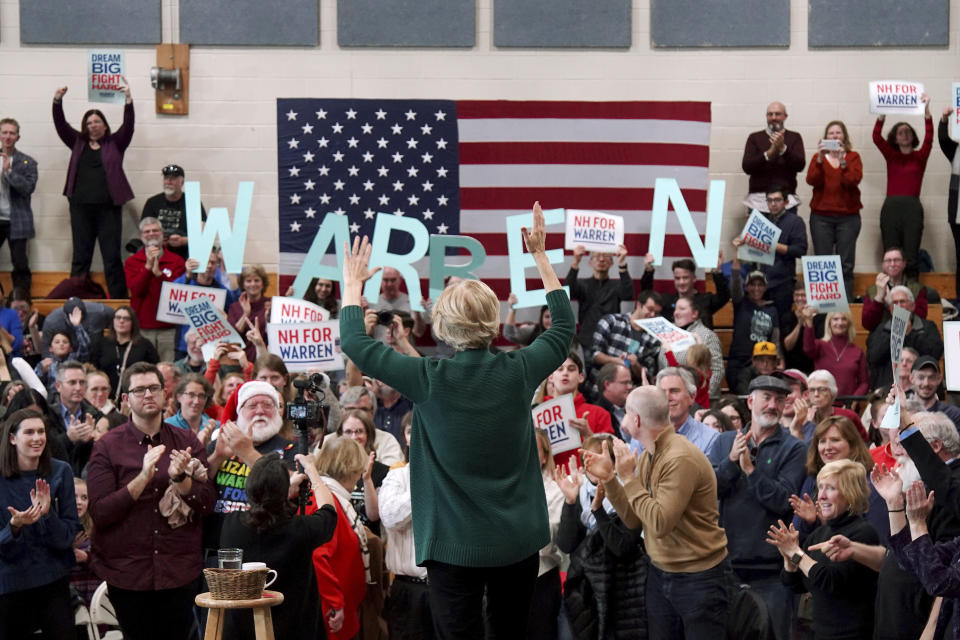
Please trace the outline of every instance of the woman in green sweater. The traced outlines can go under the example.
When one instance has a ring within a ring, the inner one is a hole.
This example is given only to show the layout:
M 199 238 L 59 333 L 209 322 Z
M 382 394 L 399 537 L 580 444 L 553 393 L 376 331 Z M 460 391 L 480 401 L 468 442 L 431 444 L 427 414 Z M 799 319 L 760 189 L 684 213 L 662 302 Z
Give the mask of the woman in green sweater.
M 512 352 L 494 352 L 489 347 L 499 331 L 499 302 L 490 288 L 477 280 L 464 280 L 443 290 L 432 311 L 435 334 L 457 351 L 452 359 L 436 361 L 405 356 L 366 335 L 360 303 L 363 284 L 380 268 L 368 269 L 371 248 L 366 238 L 344 251 L 343 306 L 340 314 L 342 351 L 364 372 L 394 387 L 414 402 L 411 436 L 411 490 L 416 562 L 428 569 L 431 604 L 440 638 L 484 638 L 482 600 L 486 590 L 487 623 L 494 639 L 522 636 L 538 571 L 538 552 L 549 540 L 548 520 L 529 402 L 539 384 L 565 360 L 575 324 L 570 304 L 545 253 L 544 219 L 539 204 L 535 204 L 533 229 L 521 231 L 543 281 L 553 324 L 529 346 Z

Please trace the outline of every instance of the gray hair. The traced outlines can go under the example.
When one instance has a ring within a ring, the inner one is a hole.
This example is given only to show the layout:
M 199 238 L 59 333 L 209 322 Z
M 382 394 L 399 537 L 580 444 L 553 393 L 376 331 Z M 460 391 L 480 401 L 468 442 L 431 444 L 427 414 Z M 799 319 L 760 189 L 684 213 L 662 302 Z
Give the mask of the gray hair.
M 939 439 L 945 450 L 955 456 L 960 453 L 960 436 L 952 420 L 942 412 L 922 412 L 916 414 L 912 414 L 913 422 L 929 443 Z
M 635 389 L 628 395 L 625 405 L 626 411 L 637 415 L 642 428 L 656 428 L 665 426 L 669 424 L 669 404 L 665 393 L 657 387 L 651 386 L 642 386 Z
M 55 378 L 57 382 L 63 383 L 65 378 L 66 371 L 71 370 L 79 370 L 84 373 L 84 368 L 83 364 L 76 360 L 67 360 L 60 364 L 57 369 Z M 83 379 L 87 379 L 85 375 Z
M 366 396 L 370 398 L 372 410 L 376 410 L 377 404 L 377 400 L 375 394 L 364 385 L 348 387 L 340 396 L 340 405 L 355 405 L 362 397 Z
M 691 373 L 682 367 L 666 367 L 658 372 L 656 379 L 657 386 L 663 378 L 671 376 L 677 376 L 681 378 L 690 396 L 695 398 L 697 391 L 697 385 Z
M 808 388 L 812 386 L 815 381 L 819 381 L 824 382 L 834 396 L 838 395 L 838 388 L 836 380 L 832 373 L 830 371 L 823 369 L 812 371 L 812 373 L 808 376 Z
M 903 285 L 899 285 L 890 289 L 889 294 L 891 297 L 895 292 L 904 293 L 907 297 L 910 302 L 915 302 L 915 297 L 912 291 L 907 287 Z
M 155 217 L 148 216 L 141 219 L 139 223 L 138 229 L 142 232 L 145 226 L 153 224 L 160 225 L 162 226 L 159 220 Z

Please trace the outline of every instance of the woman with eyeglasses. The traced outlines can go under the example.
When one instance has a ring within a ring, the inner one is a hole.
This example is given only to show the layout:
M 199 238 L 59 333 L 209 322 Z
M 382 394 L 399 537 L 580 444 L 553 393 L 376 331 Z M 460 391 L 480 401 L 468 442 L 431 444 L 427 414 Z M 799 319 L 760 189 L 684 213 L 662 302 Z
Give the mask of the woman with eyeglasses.
M 115 396 L 119 398 L 119 385 L 123 372 L 133 364 L 139 362 L 147 362 L 153 364 L 159 363 L 159 357 L 155 348 L 149 341 L 142 338 L 140 334 L 139 322 L 133 309 L 128 305 L 122 305 L 116 309 L 108 336 L 92 345 L 90 360 L 94 364 L 109 377 L 111 388 L 115 390 Z
M 838 384 L 833 374 L 826 370 L 820 369 L 812 372 L 808 377 L 808 400 L 804 402 L 796 402 L 795 426 L 791 429 L 794 433 L 798 422 L 801 426 L 799 430 L 805 443 L 810 443 L 817 425 L 832 416 L 841 416 L 849 419 L 865 443 L 869 438 L 860 418 L 854 411 L 841 407 L 835 406 L 834 402 L 838 394 Z
M 206 408 L 211 404 L 214 393 L 212 384 L 204 377 L 198 374 L 187 374 L 182 377 L 176 389 L 175 396 L 177 402 L 178 410 L 176 414 L 165 421 L 170 425 L 177 427 L 191 430 L 205 447 L 210 441 L 211 434 L 219 427 L 219 422 L 205 414 Z
M 67 86 L 56 89 L 53 100 L 53 119 L 58 136 L 71 151 L 63 194 L 68 197 L 73 243 L 71 276 L 89 274 L 95 243 L 99 241 L 109 293 L 112 298 L 127 298 L 127 289 L 121 253 L 122 218 L 121 206 L 135 197 L 123 169 L 124 153 L 131 142 L 134 130 L 134 108 L 129 87 L 125 79 L 122 89 L 126 94 L 122 125 L 115 132 L 111 130 L 104 114 L 98 109 L 89 109 L 83 114 L 81 131 L 77 131 L 66 122 L 62 102 Z
M 378 491 L 389 470 L 388 466 L 374 458 L 374 442 L 377 430 L 368 412 L 357 410 L 348 410 L 342 415 L 337 431 L 337 435 L 347 437 L 359 443 L 363 448 L 368 457 L 364 472 L 351 493 L 350 500 L 362 520 L 376 535 L 380 535 L 380 525 Z

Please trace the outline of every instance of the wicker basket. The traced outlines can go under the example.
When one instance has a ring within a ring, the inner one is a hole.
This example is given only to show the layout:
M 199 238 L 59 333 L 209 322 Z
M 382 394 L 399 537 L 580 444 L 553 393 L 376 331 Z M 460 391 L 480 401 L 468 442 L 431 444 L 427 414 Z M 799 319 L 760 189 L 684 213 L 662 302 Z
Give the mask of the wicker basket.
M 209 589 L 212 598 L 216 600 L 243 600 L 256 599 L 261 598 L 268 573 L 268 569 L 243 570 L 237 569 L 228 569 L 208 568 L 203 570 Z

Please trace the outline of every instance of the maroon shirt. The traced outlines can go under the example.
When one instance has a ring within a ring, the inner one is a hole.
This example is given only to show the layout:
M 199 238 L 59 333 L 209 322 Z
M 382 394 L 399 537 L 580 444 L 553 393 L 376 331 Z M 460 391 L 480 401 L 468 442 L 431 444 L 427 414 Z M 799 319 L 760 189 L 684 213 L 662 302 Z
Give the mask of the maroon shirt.
M 211 483 L 193 482 L 191 492 L 182 498 L 194 509 L 194 517 L 186 525 L 173 529 L 159 512 L 159 503 L 169 483 L 168 469 L 171 450 L 191 447 L 192 453 L 206 468 L 207 462 L 204 448 L 192 432 L 162 423 L 158 434 L 151 439 L 135 427 L 131 421 L 110 431 L 95 443 L 87 469 L 87 479 L 90 502 L 89 510 L 95 525 L 90 569 L 110 584 L 128 590 L 147 591 L 182 587 L 198 577 L 203 569 L 201 517 L 213 511 L 216 494 Z M 157 470 L 138 499 L 134 500 L 125 486 L 140 473 L 148 444 L 167 446 L 157 465 Z

